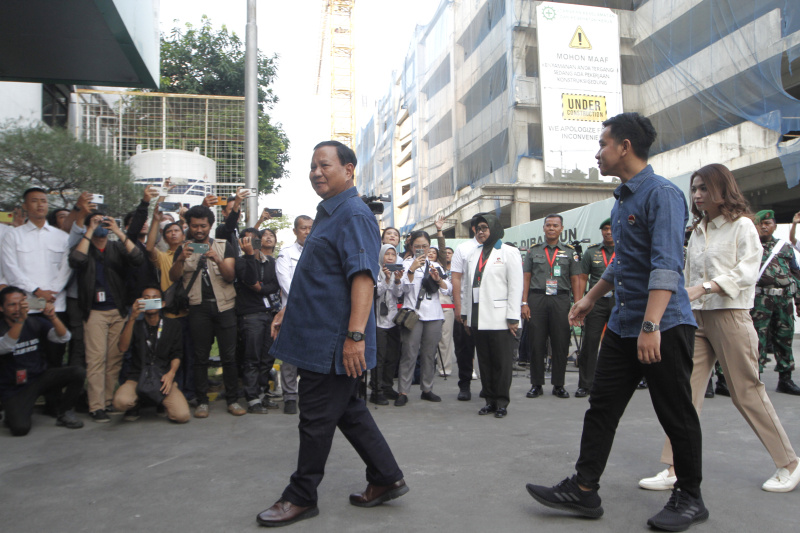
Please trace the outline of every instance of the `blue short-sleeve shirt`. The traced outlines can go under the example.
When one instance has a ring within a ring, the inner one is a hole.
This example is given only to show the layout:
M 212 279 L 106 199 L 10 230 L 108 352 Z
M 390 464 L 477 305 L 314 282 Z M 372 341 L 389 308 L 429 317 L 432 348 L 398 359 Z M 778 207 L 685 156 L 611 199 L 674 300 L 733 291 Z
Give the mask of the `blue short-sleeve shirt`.
M 663 289 L 673 293 L 660 322 L 660 330 L 665 331 L 678 325 L 696 326 L 684 282 L 683 238 L 688 219 L 688 209 L 684 193 L 669 180 L 655 174 L 651 166 L 647 165 L 642 171 L 625 183 L 618 186 L 614 193 L 617 200 L 611 212 L 612 233 L 615 243 L 615 257 L 603 274 L 602 279 L 614 285 L 616 304 L 609 319 L 608 327 L 622 337 L 639 337 L 650 290 Z
M 272 356 L 301 368 L 320 373 L 330 373 L 334 361 L 336 374 L 345 374 L 342 354 L 351 312 L 351 279 L 356 273 L 367 272 L 375 282 L 380 271 L 379 263 L 380 239 L 379 229 L 374 215 L 360 198 L 354 186 L 320 203 L 311 231 L 306 240 L 292 280 L 284 317 L 279 334 L 270 351 Z M 376 365 L 376 326 L 373 306 L 371 306 L 365 333 L 365 358 L 368 369 Z

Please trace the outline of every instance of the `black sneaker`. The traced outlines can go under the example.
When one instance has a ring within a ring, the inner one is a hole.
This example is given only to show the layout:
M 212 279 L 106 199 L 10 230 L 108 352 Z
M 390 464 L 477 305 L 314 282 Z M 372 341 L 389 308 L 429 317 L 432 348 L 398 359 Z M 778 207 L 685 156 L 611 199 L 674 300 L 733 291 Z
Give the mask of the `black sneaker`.
M 384 397 L 388 400 L 396 400 L 398 397 L 398 392 L 393 389 L 389 388 L 391 389 L 385 389 L 383 392 Z
M 56 425 L 65 427 L 69 429 L 78 429 L 83 427 L 84 423 L 78 418 L 73 410 L 69 410 L 62 414 L 57 417 Z
M 138 420 L 140 417 L 140 409 L 138 405 L 126 411 L 123 417 L 123 420 L 132 422 Z
M 93 422 L 100 423 L 106 423 L 110 422 L 110 418 L 106 412 L 106 411 L 102 409 L 98 409 L 90 413 L 91 419 L 92 417 Z
M 294 400 L 286 400 L 284 403 L 284 414 L 296 414 L 297 412 L 297 402 Z
M 581 490 L 576 480 L 576 475 L 571 478 L 567 478 L 555 486 L 549 487 L 527 484 L 526 488 L 530 495 L 538 502 L 548 507 L 573 513 L 582 516 L 593 518 L 600 518 L 604 512 L 597 490 L 585 491 Z
M 709 511 L 705 508 L 702 498 L 695 498 L 679 488 L 672 489 L 672 495 L 664 508 L 657 514 L 648 520 L 647 524 L 652 527 L 667 531 L 679 532 L 687 530 L 692 524 L 704 522 L 709 518 Z
M 389 404 L 388 399 L 384 396 L 382 392 L 372 392 L 369 396 L 369 402 L 378 405 L 384 406 Z
M 709 378 L 709 379 L 706 390 L 704 395 L 705 399 L 714 398 L 715 394 L 711 378 Z
M 268 414 L 269 410 L 262 402 L 258 402 L 248 406 L 247 412 L 251 414 Z
M 432 402 L 441 402 L 441 397 L 435 394 L 431 391 L 426 391 L 428 392 L 422 392 L 421 395 L 421 399 L 424 400 Z

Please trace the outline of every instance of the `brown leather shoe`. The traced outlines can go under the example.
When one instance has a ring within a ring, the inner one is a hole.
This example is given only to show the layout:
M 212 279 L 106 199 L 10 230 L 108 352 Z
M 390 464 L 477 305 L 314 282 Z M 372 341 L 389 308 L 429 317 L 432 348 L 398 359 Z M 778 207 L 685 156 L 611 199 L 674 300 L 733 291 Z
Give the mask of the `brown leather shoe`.
M 269 508 L 257 515 L 257 521 L 261 526 L 270 527 L 277 527 L 289 525 L 301 520 L 314 517 L 319 514 L 319 510 L 317 506 L 304 507 L 295 505 L 290 502 L 283 500 L 279 500 Z
M 361 507 L 374 507 L 390 500 L 395 499 L 405 494 L 409 491 L 409 487 L 405 483 L 403 479 L 388 486 L 380 486 L 369 484 L 363 493 L 355 493 L 350 495 L 350 504 Z

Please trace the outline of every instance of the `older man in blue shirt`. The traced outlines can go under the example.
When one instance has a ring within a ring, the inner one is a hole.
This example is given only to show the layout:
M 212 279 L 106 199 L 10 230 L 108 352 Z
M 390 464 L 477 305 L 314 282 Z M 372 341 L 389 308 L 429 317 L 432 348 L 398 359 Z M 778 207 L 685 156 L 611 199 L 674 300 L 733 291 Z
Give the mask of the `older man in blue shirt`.
M 604 471 L 619 421 L 642 376 L 647 378 L 653 405 L 662 427 L 673 441 L 677 479 L 671 498 L 662 511 L 647 521 L 649 526 L 670 531 L 681 531 L 707 519 L 709 514 L 701 497 L 701 433 L 698 416 L 692 404 L 690 382 L 696 325 L 684 285 L 682 244 L 688 217 L 687 204 L 682 191 L 669 181 L 655 174 L 647 161 L 649 149 L 657 134 L 649 120 L 635 113 L 625 113 L 604 121 L 597 159 L 601 175 L 618 176 L 623 182 L 615 191 L 616 202 L 610 215 L 616 255 L 598 283 L 569 311 L 572 325 L 580 325 L 598 299 L 611 290 L 615 290 L 616 305 L 613 309 L 599 355 L 588 410 L 585 415 L 579 459 L 576 464 L 577 474 L 553 487 L 527 485 L 528 492 L 543 505 L 598 519 L 603 513 L 598 493 L 600 477 Z
M 286 306 L 273 318 L 272 331 L 276 339 L 270 351 L 274 357 L 297 366 L 299 375 L 300 443 L 297 468 L 279 501 L 257 516 L 258 523 L 268 527 L 286 525 L 317 515 L 317 487 L 321 481 L 335 430 L 339 428 L 367 465 L 366 474 L 368 485 L 364 492 L 349 495 L 351 504 L 362 507 L 371 507 L 401 496 L 409 490 L 390 449 L 363 401 L 357 397 L 357 378 L 366 370 L 376 365 L 376 326 L 372 303 L 374 283 L 380 271 L 378 262 L 380 243 L 379 230 L 373 214 L 359 197 L 353 183 L 356 155 L 351 149 L 336 141 L 327 141 L 316 145 L 311 164 L 310 181 L 315 191 L 322 199 L 294 275 Z

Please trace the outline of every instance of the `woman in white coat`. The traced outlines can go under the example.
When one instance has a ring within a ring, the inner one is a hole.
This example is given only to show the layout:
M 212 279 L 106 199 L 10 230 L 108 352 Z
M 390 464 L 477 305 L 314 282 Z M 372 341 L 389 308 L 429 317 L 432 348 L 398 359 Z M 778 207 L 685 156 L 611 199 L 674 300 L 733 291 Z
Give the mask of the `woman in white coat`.
M 468 327 L 475 340 L 482 387 L 486 404 L 479 412 L 480 416 L 493 413 L 496 418 L 505 418 L 510 398 L 509 394 L 512 378 L 513 354 L 520 317 L 520 310 L 523 293 L 523 275 L 521 254 L 517 248 L 503 244 L 504 229 L 494 214 L 487 214 L 472 220 L 476 225 L 476 239 L 481 245 L 470 257 L 463 278 L 461 297 L 461 312 L 464 325 Z

